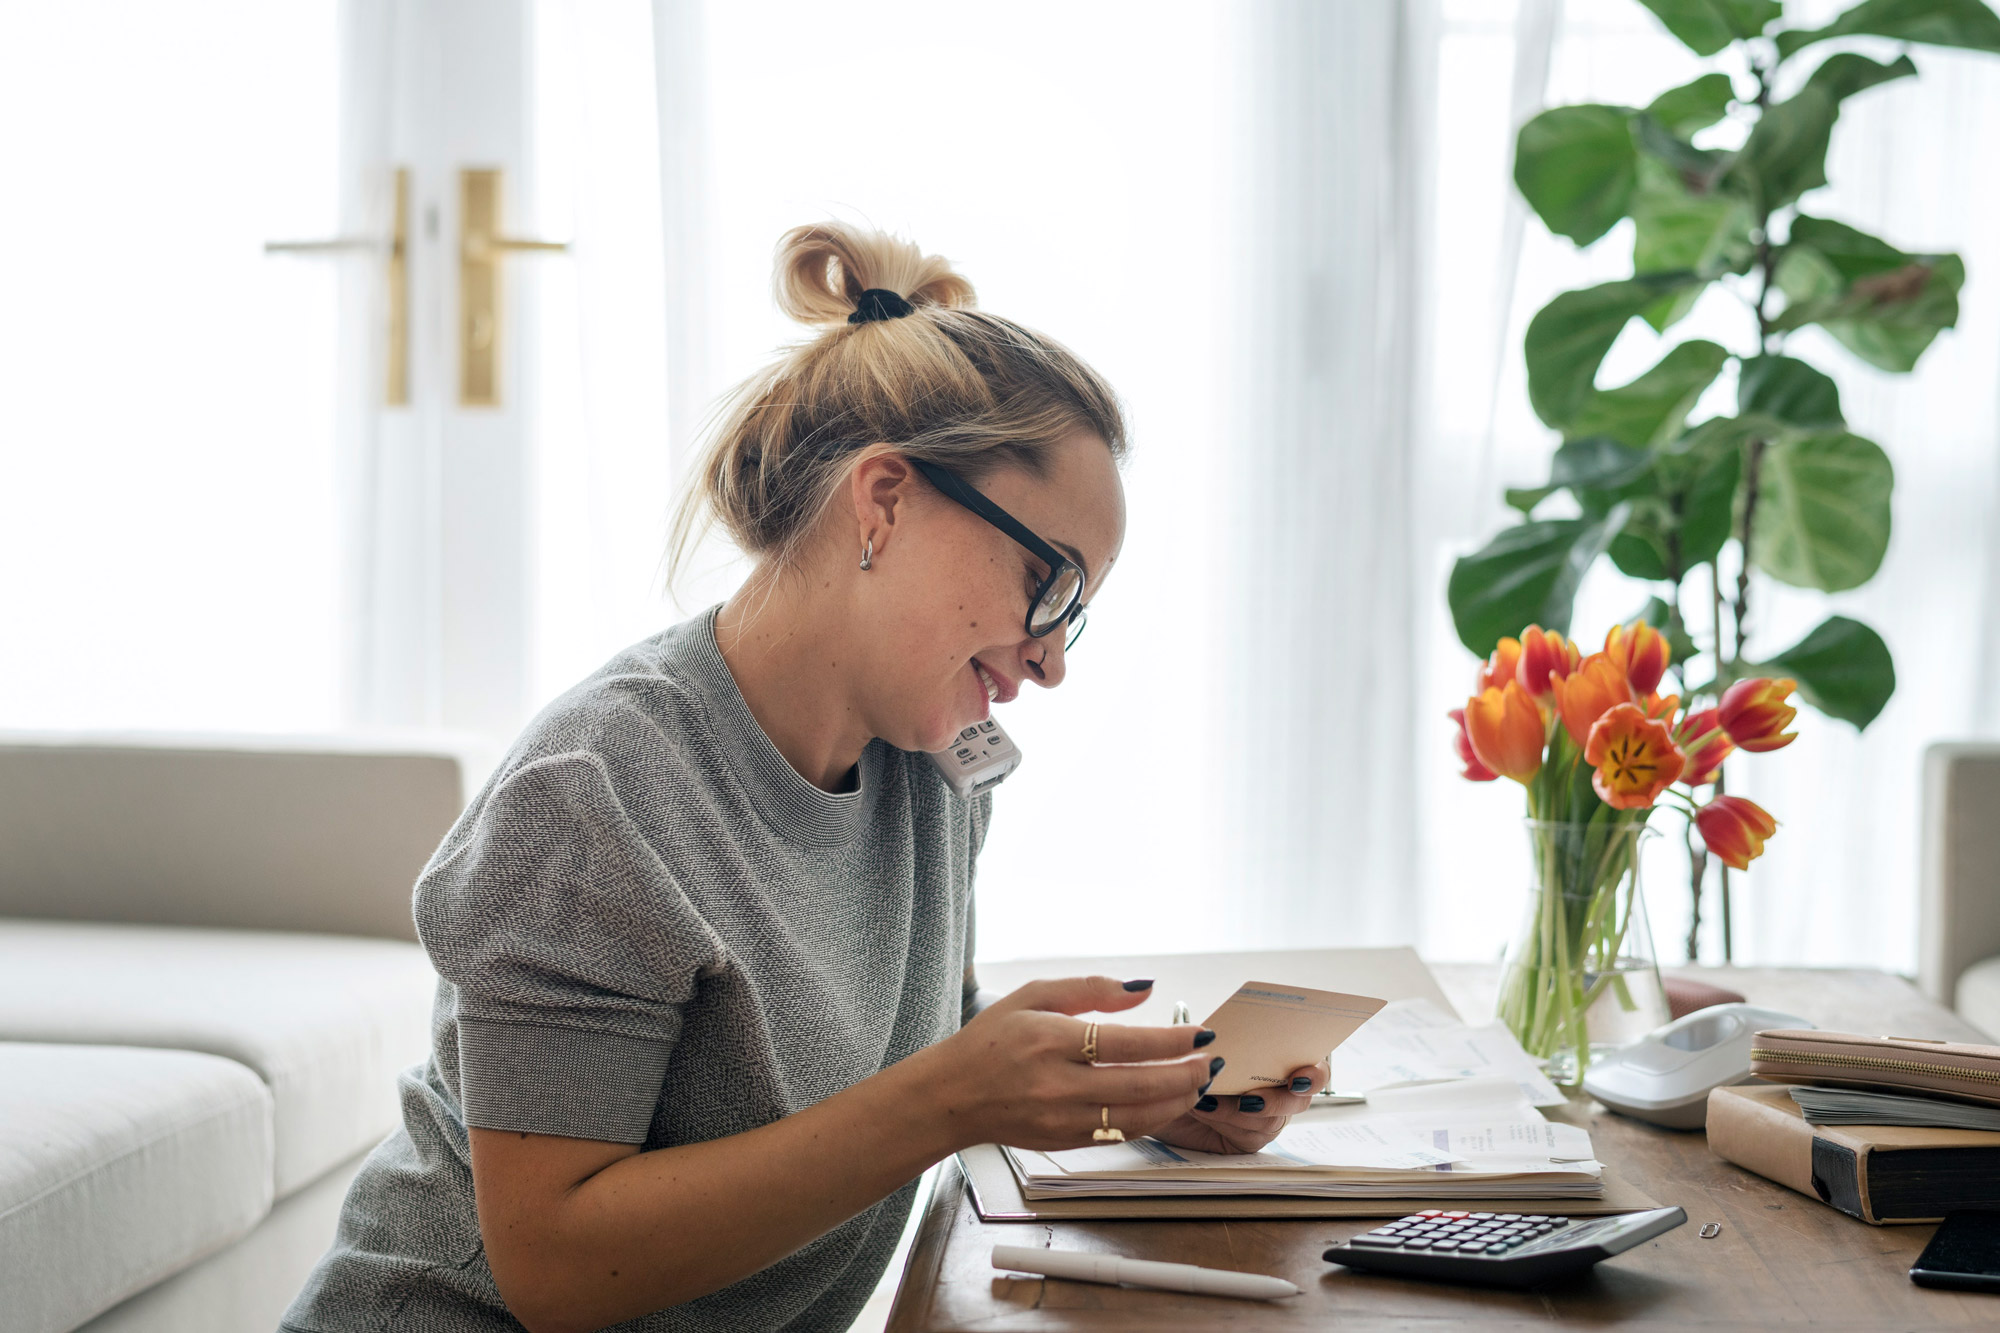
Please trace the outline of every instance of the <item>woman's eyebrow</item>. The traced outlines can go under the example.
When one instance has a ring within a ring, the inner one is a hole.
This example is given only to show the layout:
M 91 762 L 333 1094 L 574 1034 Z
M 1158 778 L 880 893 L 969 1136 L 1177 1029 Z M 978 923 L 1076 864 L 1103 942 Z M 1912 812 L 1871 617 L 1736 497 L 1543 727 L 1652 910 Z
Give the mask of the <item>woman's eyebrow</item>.
M 1090 571 L 1079 550 L 1066 542 L 1058 540 L 1050 539 L 1050 544 L 1058 548 L 1075 563 L 1083 575 L 1086 585 L 1091 581 Z

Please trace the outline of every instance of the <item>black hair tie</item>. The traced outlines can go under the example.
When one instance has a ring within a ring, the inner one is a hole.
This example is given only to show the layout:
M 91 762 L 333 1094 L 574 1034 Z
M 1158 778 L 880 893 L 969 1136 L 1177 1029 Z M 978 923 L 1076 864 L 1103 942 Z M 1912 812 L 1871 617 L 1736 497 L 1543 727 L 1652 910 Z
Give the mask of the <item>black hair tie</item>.
M 887 289 L 874 288 L 863 291 L 857 301 L 857 307 L 848 317 L 847 323 L 856 324 L 905 317 L 912 313 L 914 308 L 911 303 L 898 293 Z

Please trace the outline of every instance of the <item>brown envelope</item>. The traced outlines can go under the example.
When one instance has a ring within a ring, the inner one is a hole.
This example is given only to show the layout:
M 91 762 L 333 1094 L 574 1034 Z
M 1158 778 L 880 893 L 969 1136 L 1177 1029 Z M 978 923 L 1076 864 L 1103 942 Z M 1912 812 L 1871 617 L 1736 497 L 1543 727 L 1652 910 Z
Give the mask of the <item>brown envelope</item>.
M 1246 982 L 1202 1024 L 1218 1034 L 1208 1052 L 1227 1061 L 1209 1088 L 1210 1095 L 1238 1095 L 1267 1087 L 1287 1085 L 1295 1070 L 1315 1065 L 1385 1005 L 1382 999 L 1261 982 Z

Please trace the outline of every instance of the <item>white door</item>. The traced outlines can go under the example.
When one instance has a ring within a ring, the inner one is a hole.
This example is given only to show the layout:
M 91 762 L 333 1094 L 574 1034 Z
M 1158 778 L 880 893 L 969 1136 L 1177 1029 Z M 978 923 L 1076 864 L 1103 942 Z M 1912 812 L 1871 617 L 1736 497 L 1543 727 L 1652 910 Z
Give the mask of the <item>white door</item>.
M 365 724 L 434 727 L 499 737 L 517 728 L 530 704 L 529 363 L 526 354 L 534 311 L 517 266 L 562 261 L 561 244 L 536 236 L 528 210 L 530 12 L 525 0 L 349 0 L 344 9 L 345 116 L 352 146 L 339 166 L 350 226 L 373 240 L 343 306 L 343 387 L 353 408 L 348 446 L 355 464 L 349 501 L 351 714 Z
M 0 238 L 0 726 L 321 731 L 360 728 L 441 728 L 505 739 L 531 710 L 532 520 L 529 486 L 535 295 L 521 268 L 570 262 L 536 233 L 529 206 L 534 7 L 526 0 L 197 0 L 185 5 L 18 5 L 0 12 L 0 178 L 10 183 Z

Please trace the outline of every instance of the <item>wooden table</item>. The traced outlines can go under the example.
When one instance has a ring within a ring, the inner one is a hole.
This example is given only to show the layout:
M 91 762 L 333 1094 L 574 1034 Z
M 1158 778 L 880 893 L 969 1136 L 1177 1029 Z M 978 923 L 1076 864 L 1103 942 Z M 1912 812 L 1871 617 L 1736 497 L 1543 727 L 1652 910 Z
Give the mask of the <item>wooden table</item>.
M 1579 1096 L 1551 1115 L 1589 1128 L 1599 1157 L 1658 1200 L 1686 1208 L 1689 1224 L 1562 1284 L 1530 1292 L 1481 1289 L 1363 1274 L 1328 1264 L 1319 1256 L 1327 1245 L 1379 1223 L 1347 1220 L 984 1223 L 972 1207 L 954 1160 L 942 1168 L 918 1230 L 889 1324 L 889 1333 L 943 1333 L 947 1331 L 1255 1329 L 1421 1330 L 1456 1321 L 1486 1329 L 1625 1321 L 1671 1328 L 1759 1330 L 1783 1324 L 1861 1330 L 2000 1326 L 2000 1298 L 1918 1288 L 1906 1276 L 1934 1226 L 1872 1227 L 1716 1158 L 1700 1132 L 1665 1131 L 1615 1115 Z M 1988 1039 L 1896 977 L 1875 971 L 1689 968 L 1675 972 L 1738 990 L 1751 1000 L 1812 1018 L 1828 1029 L 1975 1041 Z M 1000 1275 L 989 1264 L 995 1243 L 1059 1246 L 1278 1274 L 1305 1289 L 1297 1299 L 1270 1304 Z M 1494 968 L 1440 965 L 1436 970 L 1448 995 L 1469 1020 L 1489 1013 Z M 1698 1238 L 1705 1222 L 1722 1224 L 1716 1239 Z

